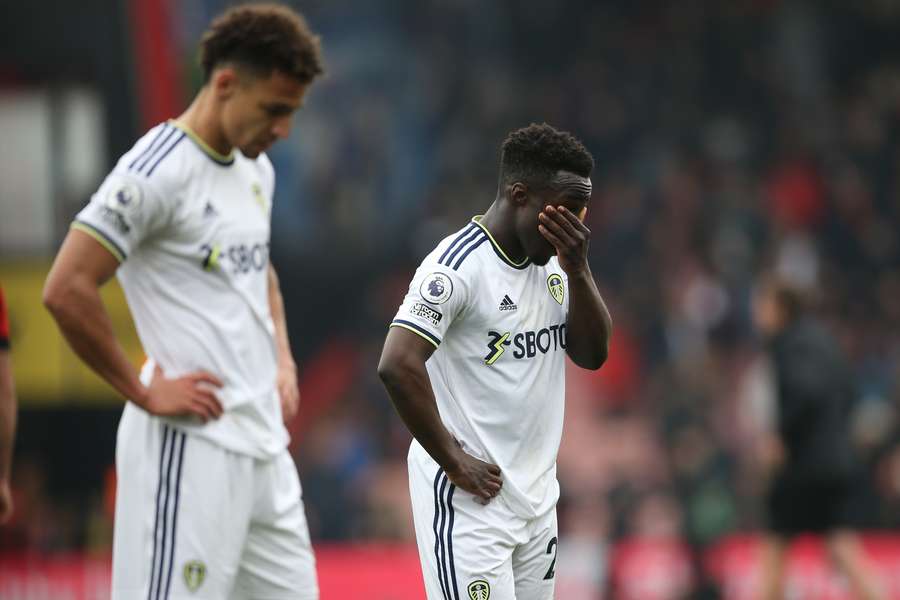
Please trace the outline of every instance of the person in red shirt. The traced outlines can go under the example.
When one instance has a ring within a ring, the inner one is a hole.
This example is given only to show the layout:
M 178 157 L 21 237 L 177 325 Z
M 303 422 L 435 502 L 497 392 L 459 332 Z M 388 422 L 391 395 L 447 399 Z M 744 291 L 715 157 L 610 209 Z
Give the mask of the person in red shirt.
M 0 287 L 0 524 L 7 522 L 13 513 L 13 504 L 10 486 L 12 455 L 16 421 L 16 399 L 14 390 L 9 338 L 9 323 L 5 300 Z

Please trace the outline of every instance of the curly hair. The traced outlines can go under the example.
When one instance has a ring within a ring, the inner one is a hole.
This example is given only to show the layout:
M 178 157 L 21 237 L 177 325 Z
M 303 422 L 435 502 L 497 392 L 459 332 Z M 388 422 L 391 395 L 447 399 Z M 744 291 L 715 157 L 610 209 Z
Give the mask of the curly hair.
M 227 63 L 235 63 L 266 77 L 276 70 L 307 84 L 323 72 L 320 39 L 309 28 L 304 18 L 286 6 L 271 4 L 251 4 L 230 8 L 215 19 L 203 36 L 200 45 L 200 59 L 205 81 L 209 81 L 210 75 L 217 66 Z
M 542 187 L 553 187 L 558 171 L 562 170 L 577 174 L 582 177 L 589 177 L 594 166 L 594 159 L 584 145 L 568 132 L 560 131 L 545 123 L 532 125 L 511 132 L 502 144 L 500 168 L 501 184 L 507 184 L 519 181 Z

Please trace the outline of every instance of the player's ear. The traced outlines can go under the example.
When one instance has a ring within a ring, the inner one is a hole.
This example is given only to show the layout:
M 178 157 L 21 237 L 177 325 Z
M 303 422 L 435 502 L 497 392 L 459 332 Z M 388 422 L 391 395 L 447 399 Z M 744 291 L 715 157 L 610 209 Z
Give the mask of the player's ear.
M 239 83 L 239 75 L 233 66 L 225 66 L 215 70 L 212 74 L 210 83 L 216 97 L 223 100 L 230 98 L 234 93 Z
M 523 182 L 516 182 L 507 187 L 507 197 L 511 203 L 516 206 L 523 206 L 527 203 L 528 197 L 528 188 Z

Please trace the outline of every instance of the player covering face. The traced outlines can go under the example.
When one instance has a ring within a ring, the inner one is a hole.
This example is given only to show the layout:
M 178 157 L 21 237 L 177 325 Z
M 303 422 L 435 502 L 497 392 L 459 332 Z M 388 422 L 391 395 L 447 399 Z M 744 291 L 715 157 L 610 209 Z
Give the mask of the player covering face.
M 583 368 L 598 369 L 606 359 L 611 321 L 586 260 L 590 233 L 583 220 L 591 194 L 592 157 L 574 137 L 544 124 L 513 131 L 503 144 L 499 189 L 491 208 L 442 241 L 421 263 L 387 335 L 378 371 L 400 415 L 414 436 L 408 462 L 415 526 L 428 599 L 544 599 L 553 597 L 558 540 L 555 508 L 559 495 L 555 463 L 562 431 L 565 356 Z

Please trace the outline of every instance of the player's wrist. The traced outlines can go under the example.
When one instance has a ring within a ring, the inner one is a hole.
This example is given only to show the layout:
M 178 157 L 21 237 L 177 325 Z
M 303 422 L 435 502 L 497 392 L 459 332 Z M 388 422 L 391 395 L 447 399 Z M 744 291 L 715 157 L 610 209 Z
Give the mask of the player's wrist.
M 289 356 L 285 357 L 280 357 L 278 361 L 277 366 L 279 370 L 286 370 L 297 371 L 297 367 L 295 362 L 292 357 Z
M 583 264 L 572 268 L 566 273 L 569 279 L 570 284 L 575 283 L 588 282 L 592 281 L 592 274 L 589 266 L 586 262 Z
M 131 400 L 136 404 L 148 412 L 152 412 L 152 395 L 150 386 L 139 385 L 136 389 L 136 392 L 130 396 Z
M 452 475 L 458 473 L 462 467 L 464 459 L 464 453 L 460 447 L 456 444 L 454 439 L 454 443 L 452 447 L 448 448 L 444 454 L 443 460 L 439 461 L 441 467 L 444 472 Z

